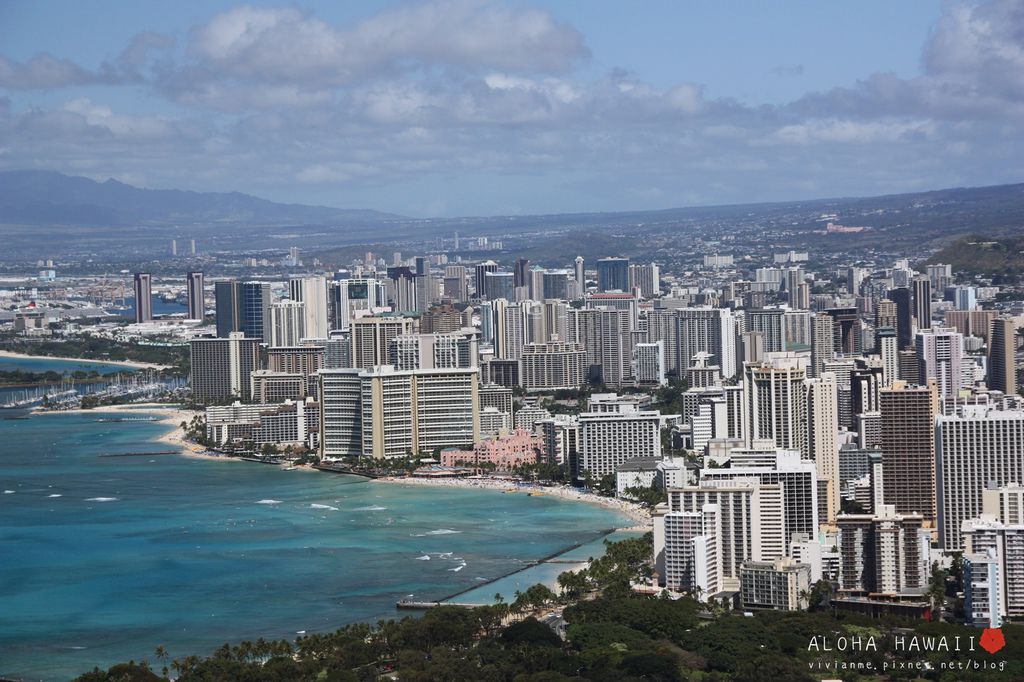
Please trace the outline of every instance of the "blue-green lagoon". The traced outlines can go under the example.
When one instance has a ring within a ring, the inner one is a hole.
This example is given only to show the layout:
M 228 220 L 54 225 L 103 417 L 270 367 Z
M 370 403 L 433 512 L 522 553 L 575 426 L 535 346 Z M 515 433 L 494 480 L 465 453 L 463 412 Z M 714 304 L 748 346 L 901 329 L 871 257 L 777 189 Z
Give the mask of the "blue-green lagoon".
M 234 461 L 220 461 L 172 455 L 105 457 L 99 455 L 167 450 L 155 440 L 167 427 L 152 422 L 96 422 L 103 412 L 33 415 L 29 420 L 0 420 L 0 675 L 33 679 L 64 679 L 92 668 L 130 659 L 153 659 L 154 647 L 164 644 L 172 658 L 209 653 L 223 642 L 259 638 L 292 638 L 301 631 L 328 631 L 346 623 L 401 616 L 393 606 L 401 598 L 436 600 L 509 573 L 528 563 L 632 522 L 613 510 L 546 497 L 506 495 L 493 491 L 391 485 L 357 478 Z

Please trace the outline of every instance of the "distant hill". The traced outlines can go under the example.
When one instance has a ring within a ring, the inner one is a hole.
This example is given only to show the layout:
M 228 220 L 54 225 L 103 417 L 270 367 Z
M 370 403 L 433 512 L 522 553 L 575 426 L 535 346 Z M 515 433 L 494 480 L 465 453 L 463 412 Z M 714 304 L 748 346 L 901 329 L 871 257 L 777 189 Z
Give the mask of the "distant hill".
M 954 272 L 963 272 L 993 276 L 1005 276 L 1017 280 L 1024 271 L 1024 236 L 1016 237 L 993 237 L 973 235 L 958 240 L 932 256 L 929 262 L 950 264 Z
M 101 183 L 82 177 L 70 176 L 50 171 L 2 171 L 0 175 L 0 223 L 24 225 L 105 226 L 110 227 L 145 224 L 168 225 L 215 224 L 220 223 L 255 225 L 278 224 L 329 224 L 344 221 L 374 222 L 404 219 L 399 216 L 368 210 L 277 203 L 242 193 L 212 193 L 191 191 L 142 189 L 110 179 Z

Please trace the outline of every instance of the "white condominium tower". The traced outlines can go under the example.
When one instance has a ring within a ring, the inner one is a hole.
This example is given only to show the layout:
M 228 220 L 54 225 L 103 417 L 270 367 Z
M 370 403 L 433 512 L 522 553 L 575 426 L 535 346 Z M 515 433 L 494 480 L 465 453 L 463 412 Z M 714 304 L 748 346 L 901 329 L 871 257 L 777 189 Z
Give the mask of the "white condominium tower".
M 326 277 L 321 276 L 308 276 L 304 277 L 293 277 L 290 281 L 290 299 L 303 303 L 304 307 L 304 320 L 305 338 L 326 339 L 330 328 L 328 310 L 328 290 Z
M 784 358 L 774 363 L 746 363 L 744 370 L 744 389 L 746 404 L 748 445 L 760 441 L 771 441 L 777 448 L 798 450 L 803 453 L 807 453 L 807 388 L 805 384 L 805 371 L 794 358 Z
M 979 517 L 983 512 L 983 500 L 986 488 L 1024 482 L 1024 412 L 999 410 L 993 406 L 979 405 L 958 405 L 956 415 L 940 415 L 936 417 L 935 439 L 939 541 L 945 550 L 961 549 L 961 526 L 965 520 Z

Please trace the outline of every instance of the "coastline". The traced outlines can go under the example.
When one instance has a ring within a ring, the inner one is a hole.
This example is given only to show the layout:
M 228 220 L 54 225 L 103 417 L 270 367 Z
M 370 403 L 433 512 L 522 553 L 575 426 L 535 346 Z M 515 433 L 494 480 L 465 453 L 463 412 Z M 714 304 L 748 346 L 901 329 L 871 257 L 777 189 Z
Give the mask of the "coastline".
M 638 504 L 615 498 L 610 498 L 588 493 L 584 493 L 566 486 L 554 486 L 548 487 L 531 484 L 520 484 L 515 482 L 492 479 L 468 478 L 442 479 L 430 479 L 407 477 L 382 477 L 371 482 L 376 483 L 472 489 L 486 489 L 504 492 L 512 488 L 517 493 L 538 493 L 568 501 L 581 502 L 605 507 L 617 511 L 635 522 L 633 526 L 619 528 L 615 530 L 650 530 L 653 524 L 650 512 Z
M 101 360 L 60 356 L 42 355 L 34 355 L 4 350 L 0 350 L 0 358 L 19 359 L 30 359 L 34 360 L 43 359 L 65 361 L 90 364 L 116 365 L 136 369 L 153 369 L 160 370 L 167 369 L 171 366 L 127 360 Z

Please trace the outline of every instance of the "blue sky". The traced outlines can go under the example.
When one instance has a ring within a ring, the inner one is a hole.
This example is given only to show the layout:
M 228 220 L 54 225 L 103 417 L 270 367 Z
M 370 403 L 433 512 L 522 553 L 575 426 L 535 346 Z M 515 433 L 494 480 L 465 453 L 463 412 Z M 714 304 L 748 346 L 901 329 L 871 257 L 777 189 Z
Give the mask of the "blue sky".
M 422 216 L 617 210 L 880 193 L 1021 181 L 1015 149 L 1024 148 L 1024 3 L 1008 0 L 977 2 L 644 2 L 493 2 L 485 0 L 284 4 L 213 2 L 7 2 L 0 1 L 0 168 L 42 168 L 147 186 L 249 192 L 276 200 L 370 208 Z

